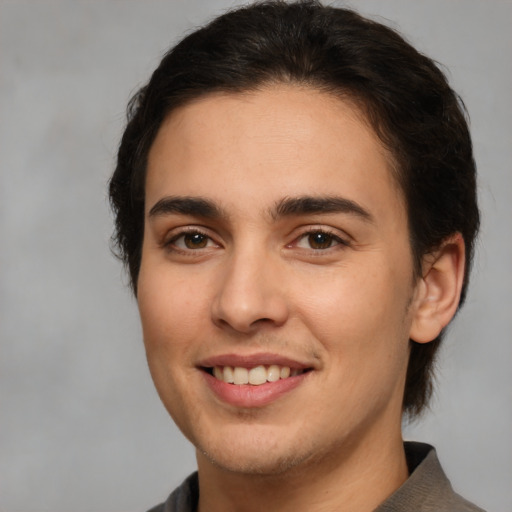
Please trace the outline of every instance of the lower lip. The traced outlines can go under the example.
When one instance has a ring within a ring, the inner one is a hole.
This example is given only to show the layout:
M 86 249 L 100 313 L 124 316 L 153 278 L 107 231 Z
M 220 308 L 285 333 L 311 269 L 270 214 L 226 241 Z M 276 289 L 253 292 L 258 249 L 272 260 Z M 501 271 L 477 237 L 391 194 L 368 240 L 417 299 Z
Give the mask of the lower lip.
M 310 372 L 303 373 L 299 375 L 280 380 L 259 385 L 236 385 L 226 383 L 205 372 L 202 372 L 207 384 L 214 394 L 224 402 L 236 407 L 243 408 L 256 408 L 265 406 L 273 402 L 294 389 L 302 383 L 304 379 Z

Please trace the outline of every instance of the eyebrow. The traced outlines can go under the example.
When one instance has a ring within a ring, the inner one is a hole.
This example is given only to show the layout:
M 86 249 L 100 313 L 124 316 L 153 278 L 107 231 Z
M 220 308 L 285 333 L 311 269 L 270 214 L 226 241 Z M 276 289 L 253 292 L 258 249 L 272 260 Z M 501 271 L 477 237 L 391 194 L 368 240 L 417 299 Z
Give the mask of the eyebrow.
M 171 214 L 178 214 L 196 216 L 211 219 L 217 219 L 225 216 L 221 208 L 213 202 L 205 198 L 200 197 L 180 196 L 169 196 L 161 199 L 149 210 L 149 218 L 154 217 Z
M 317 214 L 344 213 L 354 215 L 367 222 L 374 223 L 374 217 L 365 209 L 357 203 L 349 199 L 337 196 L 301 196 L 284 198 L 278 201 L 270 211 L 270 216 L 275 220 L 284 217 Z M 156 202 L 149 212 L 149 218 L 172 214 L 190 215 L 214 220 L 228 217 L 224 210 L 212 201 L 203 197 L 181 196 L 167 196 Z
M 310 214 L 319 214 L 342 213 L 350 214 L 356 216 L 369 223 L 374 223 L 375 219 L 370 212 L 357 203 L 349 199 L 337 196 L 302 196 L 298 197 L 284 198 L 277 203 L 271 212 L 272 217 L 275 219 L 282 217 L 295 216 Z

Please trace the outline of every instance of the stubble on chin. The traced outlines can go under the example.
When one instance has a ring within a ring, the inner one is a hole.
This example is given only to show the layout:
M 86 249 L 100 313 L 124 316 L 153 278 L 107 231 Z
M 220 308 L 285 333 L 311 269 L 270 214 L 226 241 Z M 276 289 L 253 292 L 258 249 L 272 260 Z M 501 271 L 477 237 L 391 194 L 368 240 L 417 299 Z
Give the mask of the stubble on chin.
M 304 445 L 297 448 L 303 448 L 298 450 L 291 446 L 284 448 L 280 446 L 271 448 L 267 446 L 263 447 L 252 446 L 250 451 L 242 447 L 238 450 L 234 447 L 228 451 L 202 449 L 199 445 L 196 449 L 198 462 L 200 466 L 201 460 L 220 470 L 233 474 L 258 476 L 263 477 L 274 477 L 294 473 L 298 470 L 313 463 L 316 458 L 314 450 L 308 450 Z M 278 453 L 283 450 L 286 453 Z

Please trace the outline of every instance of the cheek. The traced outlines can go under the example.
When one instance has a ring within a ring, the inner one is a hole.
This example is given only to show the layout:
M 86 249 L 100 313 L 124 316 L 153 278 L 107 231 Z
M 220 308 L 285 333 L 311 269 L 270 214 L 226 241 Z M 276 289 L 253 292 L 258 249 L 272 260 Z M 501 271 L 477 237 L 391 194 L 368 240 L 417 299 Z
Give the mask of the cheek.
M 384 373 L 392 374 L 402 370 L 407 363 L 408 355 L 408 326 L 410 322 L 407 307 L 411 292 L 409 276 L 399 275 L 391 271 L 389 266 L 372 264 L 361 268 L 350 267 L 337 269 L 333 272 L 316 279 L 315 283 L 301 290 L 297 295 L 301 297 L 298 313 L 328 355 L 330 363 L 337 365 L 352 382 L 364 381 L 363 375 L 369 383 L 374 380 L 371 376 L 384 378 Z
M 198 344 L 205 338 L 205 331 L 199 320 L 204 317 L 202 295 L 193 291 L 198 289 L 182 277 L 170 275 L 168 268 L 155 266 L 148 266 L 150 272 L 142 265 L 138 283 L 138 303 L 148 366 L 158 393 L 166 408 L 180 428 L 183 428 L 183 418 L 186 414 L 187 390 L 190 377 L 195 371 L 193 364 Z
M 186 279 L 181 275 L 170 273 L 168 268 L 155 266 L 150 267 L 152 271 L 148 271 L 142 266 L 138 284 L 138 304 L 142 325 L 145 344 L 149 359 L 153 351 L 175 352 L 184 347 L 190 346 L 190 339 L 196 339 L 201 330 L 200 319 L 207 318 L 208 313 L 207 300 L 203 290 L 198 289 L 197 283 L 190 279 Z
M 319 273 L 310 280 L 298 277 L 294 281 L 303 283 L 296 292 L 297 304 L 302 316 L 318 330 L 329 337 L 342 332 L 348 338 L 379 328 L 385 332 L 388 323 L 391 326 L 396 324 L 398 318 L 403 319 L 405 310 L 407 292 L 398 279 L 385 269 L 373 265 L 361 268 L 347 267 L 336 268 L 329 272 Z

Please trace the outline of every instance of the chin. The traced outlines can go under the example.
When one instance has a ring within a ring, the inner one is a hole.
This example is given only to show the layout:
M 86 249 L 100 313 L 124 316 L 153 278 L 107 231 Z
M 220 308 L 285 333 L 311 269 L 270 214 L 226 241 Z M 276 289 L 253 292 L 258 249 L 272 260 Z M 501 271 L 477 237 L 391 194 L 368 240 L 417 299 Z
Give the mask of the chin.
M 202 455 L 210 463 L 218 468 L 228 472 L 247 475 L 274 476 L 283 474 L 302 464 L 309 457 L 301 457 L 296 454 L 292 456 L 280 456 L 276 454 L 271 455 L 267 453 L 260 452 L 256 454 L 243 454 L 239 452 L 235 458 L 214 454 L 202 450 Z
M 250 438 L 244 437 L 238 438 L 235 442 L 231 441 L 228 446 L 222 442 L 218 444 L 207 443 L 206 447 L 197 442 L 198 459 L 203 458 L 216 467 L 228 472 L 251 475 L 273 476 L 285 473 L 296 467 L 301 465 L 313 458 L 303 442 L 299 443 L 283 442 L 283 439 L 276 438 L 272 439 L 270 435 L 254 434 Z M 232 435 L 225 438 L 233 440 L 237 437 Z M 298 446 L 302 448 L 301 452 L 296 451 Z

